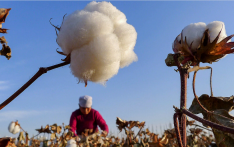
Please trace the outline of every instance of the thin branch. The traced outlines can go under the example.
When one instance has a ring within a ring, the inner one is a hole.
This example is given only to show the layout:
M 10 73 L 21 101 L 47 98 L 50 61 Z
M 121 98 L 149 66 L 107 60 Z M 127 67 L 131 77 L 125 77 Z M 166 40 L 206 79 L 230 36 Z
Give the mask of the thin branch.
M 209 113 L 209 112 L 200 102 L 197 95 L 196 96 L 195 87 L 195 83 L 196 75 L 197 71 L 194 71 L 193 82 L 192 84 L 194 96 L 196 99 L 201 108 L 205 111 L 207 112 L 205 113 Z
M 139 134 L 145 124 L 144 122 L 144 125 L 142 125 L 140 129 L 136 135 L 133 139 L 134 141 L 135 139 L 137 136 L 138 134 L 139 136 Z
M 183 147 L 183 145 L 180 132 L 178 122 L 178 118 L 180 114 L 178 112 L 176 113 L 175 113 L 173 117 L 174 121 L 174 123 L 175 131 L 177 135 L 175 136 L 177 136 L 177 140 L 179 147 Z
M 211 127 L 222 131 L 225 132 L 229 133 L 234 134 L 234 129 L 232 128 L 221 125 L 218 124 L 207 120 L 201 118 L 197 116 L 189 111 L 185 109 L 180 110 L 183 111 L 181 112 L 196 120 L 206 125 Z
M 38 78 L 43 74 L 50 70 L 52 70 L 59 67 L 64 66 L 70 63 L 71 62 L 65 62 L 58 64 L 48 67 L 43 67 L 39 68 L 39 71 L 27 82 L 19 89 L 11 96 L 7 99 L 1 104 L 0 105 L 0 110 L 10 103 L 12 101 L 27 88 Z
M 210 78 L 210 87 L 211 93 L 211 97 L 213 97 L 212 84 L 212 68 L 209 69 L 211 69 Z

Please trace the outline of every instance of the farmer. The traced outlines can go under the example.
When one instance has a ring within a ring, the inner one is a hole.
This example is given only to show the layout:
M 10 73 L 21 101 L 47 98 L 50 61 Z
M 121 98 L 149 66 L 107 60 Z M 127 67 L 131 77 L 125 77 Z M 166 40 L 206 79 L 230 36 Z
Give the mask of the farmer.
M 76 137 L 77 135 L 80 136 L 85 130 L 86 129 L 93 129 L 93 133 L 97 132 L 98 130 L 98 126 L 103 130 L 102 134 L 105 135 L 107 135 L 109 130 L 107 125 L 105 121 L 99 112 L 91 107 L 92 105 L 92 97 L 90 96 L 84 95 L 86 96 L 81 96 L 79 99 L 79 109 L 75 110 L 72 114 L 70 118 L 70 124 L 71 130 L 74 134 Z

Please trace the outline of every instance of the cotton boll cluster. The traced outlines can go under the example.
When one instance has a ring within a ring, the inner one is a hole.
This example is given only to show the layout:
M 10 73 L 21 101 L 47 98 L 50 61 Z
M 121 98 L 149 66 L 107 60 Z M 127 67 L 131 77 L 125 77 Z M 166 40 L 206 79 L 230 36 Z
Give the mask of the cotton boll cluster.
M 109 2 L 90 2 L 84 9 L 80 11 L 77 10 L 65 18 L 62 24 L 57 38 L 57 42 L 65 54 L 71 55 L 70 61 L 71 65 L 71 69 L 74 76 L 79 78 L 80 81 L 83 82 L 89 81 L 101 83 L 103 84 L 109 79 L 118 73 L 119 68 L 125 67 L 131 64 L 133 61 L 137 61 L 137 56 L 134 52 L 134 48 L 136 43 L 137 33 L 134 27 L 128 23 L 125 15 Z
M 9 124 L 8 128 L 9 132 L 13 134 L 15 134 L 19 132 L 20 131 L 20 127 L 17 121 L 16 122 L 13 121 Z
M 205 31 L 206 30 L 208 29 L 210 37 L 210 41 L 212 42 L 218 35 L 221 30 L 220 36 L 217 43 L 218 43 L 223 40 L 223 39 L 227 37 L 227 36 L 224 23 L 220 21 L 215 21 L 206 25 L 204 22 L 194 23 L 187 26 L 182 30 L 182 32 L 176 39 L 179 41 L 181 41 L 181 34 L 183 35 L 183 41 L 185 41 L 185 36 L 186 38 L 187 43 L 189 46 L 192 42 L 191 50 L 194 51 L 198 48 L 201 42 L 201 40 Z M 173 44 L 173 49 L 174 47 L 174 42 Z

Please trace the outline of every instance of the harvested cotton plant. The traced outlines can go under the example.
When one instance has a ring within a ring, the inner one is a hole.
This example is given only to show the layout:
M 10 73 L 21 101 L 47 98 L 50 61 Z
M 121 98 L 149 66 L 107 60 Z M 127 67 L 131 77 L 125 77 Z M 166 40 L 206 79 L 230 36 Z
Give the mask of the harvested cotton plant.
M 97 2 L 93 1 L 88 4 L 83 10 L 78 10 L 69 15 L 65 17 L 62 23 L 60 28 L 54 26 L 59 32 L 56 40 L 58 44 L 61 48 L 63 52 L 57 52 L 67 56 L 65 60 L 66 61 L 70 62 L 70 67 L 73 75 L 79 79 L 79 81 L 87 83 L 87 81 L 90 81 L 103 84 L 108 80 L 118 73 L 119 68 L 125 67 L 129 65 L 134 61 L 137 61 L 137 56 L 134 52 L 134 48 L 136 43 L 137 33 L 135 29 L 132 25 L 128 24 L 125 14 L 119 10 L 109 2 Z

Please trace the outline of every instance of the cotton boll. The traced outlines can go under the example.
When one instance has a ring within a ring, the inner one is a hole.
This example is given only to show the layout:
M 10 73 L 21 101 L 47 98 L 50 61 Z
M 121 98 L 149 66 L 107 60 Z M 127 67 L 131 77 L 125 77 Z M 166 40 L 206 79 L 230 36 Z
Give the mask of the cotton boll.
M 114 6 L 109 2 L 104 2 L 106 1 L 100 2 L 96 2 L 94 1 L 90 3 L 84 8 L 84 10 L 92 12 L 97 11 L 106 15 L 107 16 L 113 21 L 114 25 L 118 25 L 124 23 L 126 23 L 127 20 L 125 14 L 123 13 Z
M 107 80 L 118 73 L 119 66 L 120 62 L 120 55 L 119 42 L 117 36 L 113 34 L 108 34 L 110 35 L 105 35 L 97 37 L 91 42 L 87 45 L 82 48 L 75 50 L 72 51 L 71 56 L 71 63 L 70 65 L 73 75 L 79 78 L 80 81 L 88 80 L 91 81 L 101 83 L 103 84 Z
M 119 41 L 120 46 L 121 56 L 120 67 L 122 68 L 129 65 L 130 64 L 134 61 L 137 61 L 137 57 L 135 53 L 133 51 L 134 47 L 136 43 L 137 35 L 137 33 L 135 29 L 132 25 L 126 23 L 122 23 L 124 24 L 119 25 L 115 28 L 114 32 L 117 36 Z
M 187 26 L 182 30 L 183 36 L 183 40 L 185 40 L 185 36 L 188 44 L 189 45 L 193 42 L 191 49 L 194 50 L 195 50 L 199 47 L 201 40 L 203 36 L 203 34 L 206 29 L 206 24 L 202 22 L 197 22 L 199 23 L 193 23 Z
M 20 131 L 20 127 L 17 123 L 16 125 L 16 122 L 11 122 L 8 127 L 9 132 L 13 134 L 15 134 L 19 132 Z
M 86 45 L 96 37 L 100 35 L 102 35 L 109 34 L 113 32 L 113 24 L 109 17 L 105 15 L 98 12 L 77 11 L 75 11 L 75 12 L 65 18 L 65 19 L 62 25 L 57 38 L 57 42 L 62 49 L 65 54 L 69 54 L 72 50 L 80 48 L 85 45 Z
M 224 23 L 220 21 L 214 21 L 212 22 L 207 25 L 207 29 L 209 29 L 210 39 L 211 42 L 215 41 L 214 40 L 218 35 L 221 30 L 220 36 L 218 40 L 218 43 L 223 40 L 223 39 L 227 37 L 227 36 Z

